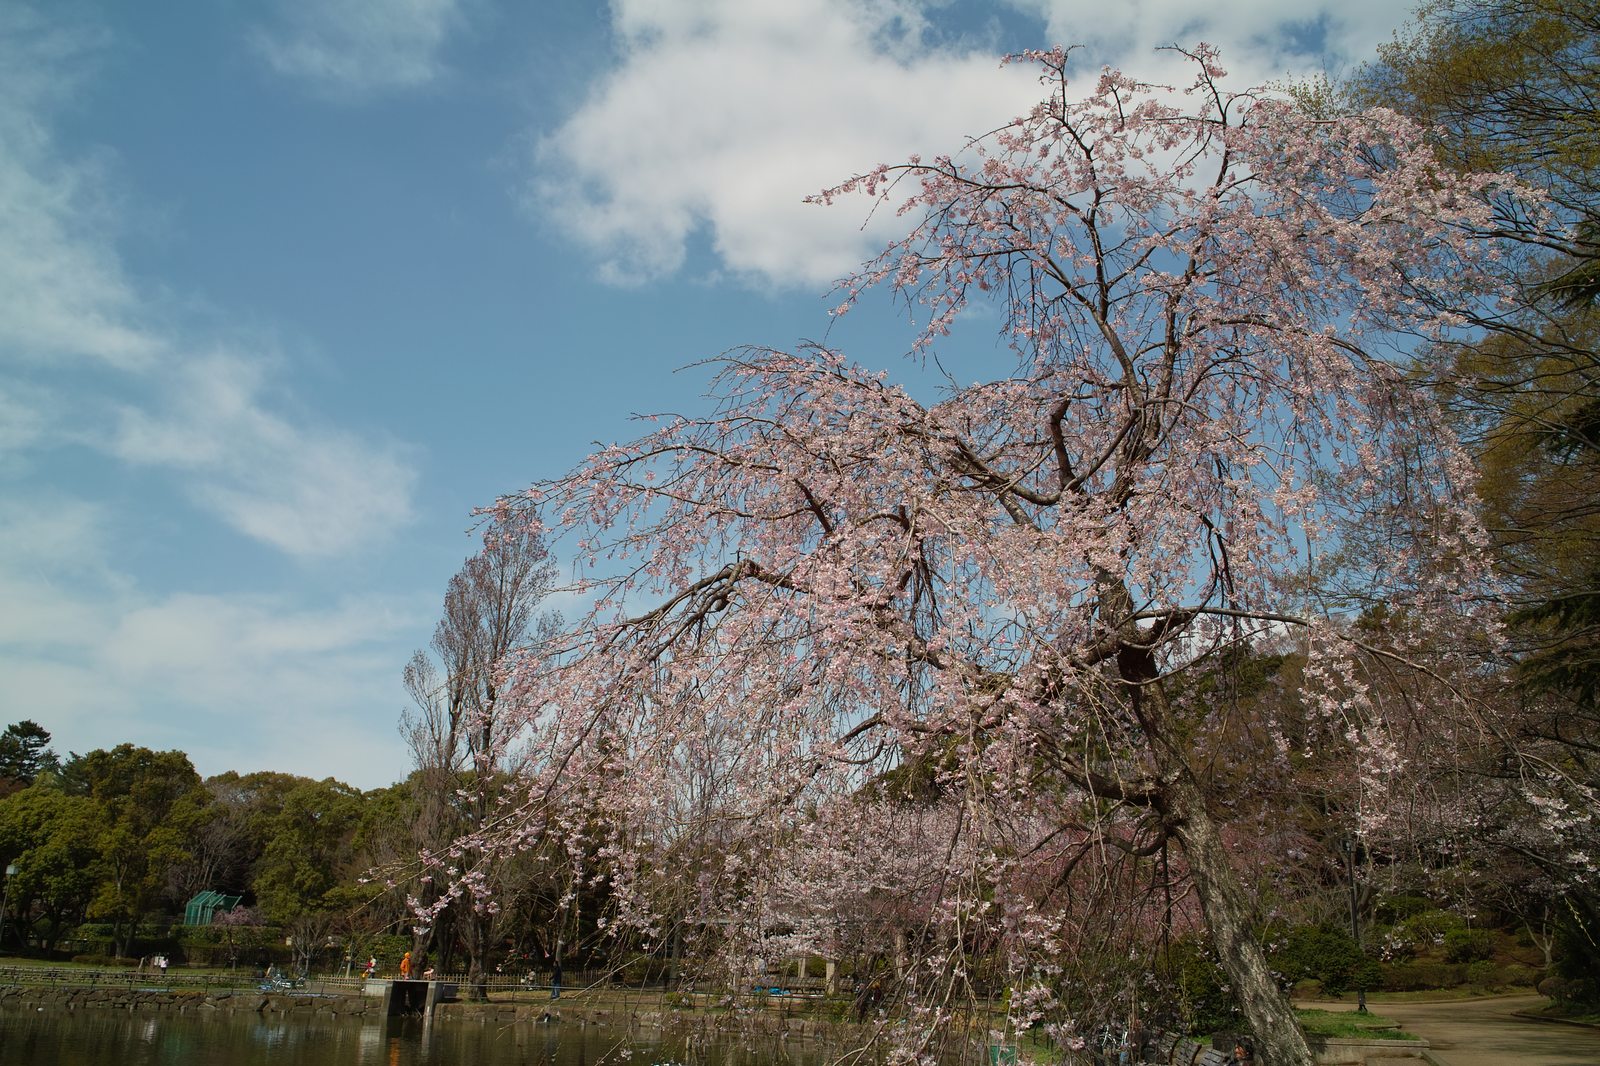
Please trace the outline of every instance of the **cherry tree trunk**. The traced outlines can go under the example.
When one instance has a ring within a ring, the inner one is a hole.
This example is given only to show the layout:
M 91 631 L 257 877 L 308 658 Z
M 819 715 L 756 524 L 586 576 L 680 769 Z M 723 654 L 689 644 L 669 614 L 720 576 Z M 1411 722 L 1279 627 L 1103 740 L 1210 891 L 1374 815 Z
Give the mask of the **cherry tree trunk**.
M 1228 976 L 1256 1039 L 1257 1061 L 1265 1066 L 1314 1066 L 1315 1058 L 1285 995 L 1279 990 L 1259 942 L 1251 930 L 1251 911 L 1246 895 L 1197 787 L 1187 775 L 1180 775 L 1169 792 L 1173 833 L 1183 846 L 1219 963 Z
M 488 1000 L 485 961 L 488 938 L 488 916 L 469 909 L 463 913 L 461 922 L 463 937 L 468 956 L 467 985 L 466 996 L 469 1001 L 482 1002 Z

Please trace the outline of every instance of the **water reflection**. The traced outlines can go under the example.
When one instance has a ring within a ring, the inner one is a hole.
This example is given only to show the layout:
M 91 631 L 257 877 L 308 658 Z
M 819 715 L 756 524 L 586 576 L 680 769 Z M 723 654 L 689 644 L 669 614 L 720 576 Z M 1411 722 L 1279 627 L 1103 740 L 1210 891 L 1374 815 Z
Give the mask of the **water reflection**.
M 135 1013 L 108 1010 L 0 1009 L 0 1063 L 34 1066 L 465 1066 L 646 1066 L 669 1063 L 679 1066 L 823 1066 L 832 1058 L 809 1042 L 785 1044 L 698 1038 L 683 1043 L 661 1042 L 632 1032 L 593 1025 L 454 1021 L 426 1022 L 412 1017 L 375 1021 L 217 1013 L 208 1015 Z

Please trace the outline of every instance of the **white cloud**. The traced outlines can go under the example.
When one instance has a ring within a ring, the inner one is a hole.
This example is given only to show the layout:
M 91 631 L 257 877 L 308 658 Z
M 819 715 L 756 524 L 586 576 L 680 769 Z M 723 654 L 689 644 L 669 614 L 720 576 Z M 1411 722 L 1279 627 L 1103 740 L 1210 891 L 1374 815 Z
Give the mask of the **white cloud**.
M 39 722 L 55 735 L 56 749 L 83 751 L 125 742 L 187 751 L 203 773 L 279 769 L 320 777 L 333 775 L 367 788 L 387 784 L 405 773 L 407 755 L 394 727 L 403 699 L 399 672 L 414 634 L 428 630 L 431 603 L 374 596 L 348 596 L 329 605 L 308 606 L 277 595 L 231 596 L 182 592 L 149 593 L 115 567 L 120 515 L 105 506 L 53 492 L 0 501 L 0 705 Z
M 384 598 L 358 597 L 324 609 L 295 606 L 274 597 L 241 598 L 179 593 L 129 606 L 116 620 L 95 659 L 105 676 L 141 696 L 145 705 L 165 704 L 168 720 L 187 721 L 178 740 L 205 772 L 293 767 L 295 772 L 316 777 L 333 775 L 366 788 L 402 777 L 407 765 L 395 725 L 402 702 L 399 667 L 410 635 L 426 629 L 426 615 Z
M 354 434 L 276 413 L 263 399 L 264 375 L 258 363 L 232 355 L 218 354 L 188 362 L 171 375 L 168 401 L 162 411 L 127 407 L 109 445 L 116 456 L 131 463 L 168 467 L 185 473 L 184 485 L 194 500 L 243 533 L 293 556 L 326 556 L 353 552 L 410 520 L 415 473 L 400 445 L 368 441 Z
M 137 298 L 110 249 L 109 235 L 88 204 L 92 168 L 39 166 L 36 173 L 27 166 L 38 149 L 19 144 L 4 117 L 0 117 L 0 359 L 33 362 L 63 358 L 89 358 L 127 369 L 146 365 L 159 348 L 159 341 L 137 323 Z
M 20 382 L 13 382 L 0 379 L 0 476 L 8 473 L 9 469 L 20 464 L 24 453 L 35 447 L 45 439 L 51 425 L 57 418 L 55 396 L 47 389 Z
M 37 659 L 49 660 L 64 651 L 75 657 L 95 650 L 106 629 L 106 614 L 95 604 L 64 594 L 61 584 L 36 572 L 0 571 L 0 599 L 8 606 L 0 615 L 0 648 L 29 660 Z M 5 703 L 15 707 L 26 706 L 16 689 L 16 679 L 10 671 L 6 671 Z M 44 705 L 55 702 L 48 698 Z
M 281 75 L 307 82 L 318 91 L 337 96 L 364 97 L 388 91 L 415 89 L 435 81 L 446 72 L 439 54 L 450 33 L 463 19 L 461 0 L 279 0 L 274 25 L 257 28 L 251 40 L 266 62 Z
M 55 734 L 59 746 L 81 751 L 126 742 L 187 751 L 203 774 L 276 768 L 316 777 L 335 776 L 363 787 L 379 787 L 403 776 L 409 763 L 395 727 L 403 699 L 397 663 L 404 661 L 406 636 L 426 627 L 425 616 L 379 599 L 355 599 L 328 610 L 297 609 L 277 600 L 177 594 L 146 601 L 87 588 L 71 596 L 52 583 L 22 581 L 0 569 L 0 594 L 6 594 L 10 619 L 26 611 L 28 633 L 18 639 L 0 622 L 0 667 L 5 705 L 24 710 Z
M 783 4 L 748 4 L 727 0 L 680 6 L 623 1 L 613 6 L 623 51 L 621 64 L 598 84 L 586 102 L 539 146 L 542 174 L 529 191 L 528 207 L 599 253 L 606 278 L 625 283 L 667 274 L 681 267 L 689 237 L 703 225 L 726 266 L 767 283 L 826 284 L 856 265 L 876 242 L 877 226 L 863 234 L 861 216 L 804 205 L 803 198 L 883 160 L 942 149 L 1031 103 L 1035 84 L 1020 70 L 1002 71 L 991 48 L 965 52 L 925 48 L 922 23 L 911 5 L 878 2 L 849 5 L 825 0 L 796 0 Z
M 327 662 L 361 663 L 373 641 L 398 639 L 417 628 L 417 621 L 380 602 L 354 601 L 329 609 L 294 609 L 269 597 L 243 599 L 180 593 L 127 610 L 118 620 L 103 648 L 103 661 L 121 676 L 147 683 L 164 679 L 181 690 L 183 702 L 205 705 L 240 699 L 240 675 L 258 679 L 270 690 L 273 703 L 291 692 L 302 703 L 312 690 L 307 680 L 328 684 Z M 350 682 L 334 683 L 338 693 L 327 693 L 310 702 L 324 706 L 351 693 L 343 691 Z M 397 680 L 400 671 L 391 659 L 381 659 Z M 358 667 L 349 674 L 361 677 L 369 672 Z
M 144 366 L 160 344 L 137 321 L 138 300 L 113 251 L 114 216 L 106 203 L 103 160 L 62 160 L 55 150 L 48 119 L 73 97 L 85 68 L 104 38 L 92 29 L 48 22 L 21 5 L 0 7 L 0 363 L 87 359 L 121 367 Z
M 716 0 L 667 5 L 645 0 L 618 0 L 612 5 L 620 58 L 567 120 L 541 139 L 525 201 L 529 210 L 596 254 L 605 279 L 626 284 L 666 275 L 682 268 L 690 241 L 703 231 L 725 267 L 764 284 L 822 285 L 855 268 L 895 231 L 891 212 L 881 212 L 863 229 L 864 202 L 827 209 L 804 206 L 801 198 L 879 163 L 950 150 L 1018 114 L 1039 97 L 1033 72 L 1023 67 L 1000 68 L 993 41 L 933 33 L 948 11 L 903 0 L 793 0 L 779 5 Z M 1034 45 L 1091 40 L 1082 60 L 1086 76 L 1105 61 L 1144 75 L 1189 82 L 1177 59 L 1152 50 L 1171 42 L 1220 44 L 1240 86 L 1316 69 L 1320 63 L 1284 35 L 1336 10 L 1329 4 L 1228 0 L 1202 8 L 1185 0 L 1087 5 L 1075 0 L 1018 0 L 1012 5 L 1049 23 Z M 1359 0 L 1326 15 L 1329 43 L 1347 57 L 1364 58 L 1401 15 L 1394 6 Z
M 0 562 L 14 572 L 48 573 L 62 575 L 105 574 L 106 535 L 105 531 L 107 515 L 104 507 L 56 493 L 34 496 L 25 502 L 14 496 L 0 503 Z

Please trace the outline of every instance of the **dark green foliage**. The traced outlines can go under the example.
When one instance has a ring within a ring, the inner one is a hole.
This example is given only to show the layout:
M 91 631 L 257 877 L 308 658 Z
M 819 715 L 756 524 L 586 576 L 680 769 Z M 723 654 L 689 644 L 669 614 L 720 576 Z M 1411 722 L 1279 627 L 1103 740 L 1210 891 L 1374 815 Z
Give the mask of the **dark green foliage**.
M 36 723 L 29 720 L 24 720 L 8 726 L 0 736 L 0 790 L 0 796 L 12 788 L 28 786 L 43 773 L 52 772 L 59 767 L 59 759 L 47 748 L 52 735 Z
M 1381 986 L 1382 991 L 1400 992 L 1422 991 L 1457 987 L 1466 982 L 1467 968 L 1462 964 L 1420 961 L 1386 966 L 1382 969 Z
M 1462 924 L 1460 917 L 1452 912 L 1438 909 L 1430 909 L 1416 913 L 1398 924 L 1397 929 L 1406 937 L 1423 947 L 1435 944 L 1442 944 L 1444 939 L 1450 932 L 1461 928 Z
M 206 817 L 208 795 L 187 756 L 179 751 L 158 752 L 131 743 L 70 758 L 61 775 L 68 793 L 86 797 L 97 806 L 100 820 L 93 845 L 104 864 L 104 873 L 88 905 L 88 916 L 110 922 L 115 929 L 115 952 L 132 955 L 129 943 L 137 925 L 161 908 L 169 871 L 190 857 L 189 846 Z
M 14 924 L 7 941 L 21 929 L 47 950 L 52 949 L 64 929 L 80 923 L 91 900 L 111 871 L 98 842 L 104 823 L 103 809 L 88 797 L 64 795 L 43 778 L 30 787 L 0 799 L 0 860 L 15 864 L 17 874 L 7 883 Z
M 641 987 L 668 983 L 673 970 L 671 960 L 660 955 L 639 953 L 633 956 L 618 969 L 615 976 L 617 982 L 624 985 Z
M 1600 6 L 1591 0 L 1421 0 L 1415 19 L 1350 86 L 1356 101 L 1387 106 L 1420 120 L 1446 163 L 1463 169 L 1508 171 L 1546 192 L 1558 229 L 1539 217 L 1507 211 L 1499 224 L 1518 235 L 1526 253 L 1503 260 L 1507 278 L 1521 289 L 1521 298 L 1470 344 L 1434 348 L 1439 381 L 1479 462 L 1478 492 L 1509 597 L 1506 610 L 1519 706 L 1507 707 L 1503 752 L 1486 751 L 1468 806 L 1482 806 L 1496 776 L 1514 793 L 1526 766 L 1549 767 L 1548 778 L 1566 777 L 1572 785 L 1560 798 L 1575 812 L 1593 809 L 1586 798 L 1598 784 L 1594 754 L 1600 747 L 1600 446 Z M 1506 850 L 1512 863 L 1537 865 L 1540 885 L 1557 884 L 1575 908 L 1592 915 L 1600 908 L 1587 867 L 1600 827 L 1594 819 L 1532 844 L 1522 831 L 1529 814 L 1504 816 Z M 1558 941 L 1557 953 L 1580 983 L 1600 969 L 1593 927 Z M 1477 843 L 1494 848 L 1499 827 L 1490 822 Z
M 1554 969 L 1558 979 L 1555 996 L 1566 1004 L 1593 1009 L 1600 1008 L 1600 921 L 1590 912 L 1573 907 L 1564 914 L 1558 931 L 1557 954 Z
M 1496 972 L 1495 987 L 1522 988 L 1535 988 L 1541 974 L 1540 970 L 1534 967 L 1516 963 L 1507 963 L 1495 966 Z
M 1401 894 L 1381 897 L 1374 908 L 1374 916 L 1380 923 L 1394 925 L 1414 916 L 1434 909 L 1434 904 L 1424 896 L 1409 894 Z
M 1244 1025 L 1242 1012 L 1222 970 L 1206 945 L 1190 939 L 1173 942 L 1167 958 L 1168 966 L 1166 977 L 1171 986 L 1170 995 L 1175 999 L 1185 1028 L 1190 1034 L 1207 1034 L 1223 1031 L 1239 1031 Z
M 1380 979 L 1377 964 L 1364 955 L 1346 930 L 1324 926 L 1300 926 L 1289 931 L 1279 948 L 1270 955 L 1271 962 L 1285 980 L 1292 983 L 1308 979 L 1318 980 L 1328 994 L 1338 994 L 1351 989 L 1375 987 Z
M 1491 960 L 1486 959 L 1468 963 L 1466 969 L 1466 983 L 1476 989 L 1486 990 L 1496 987 L 1502 983 L 1502 974 L 1499 968 Z
M 1586 587 L 1570 589 L 1511 613 L 1508 620 L 1526 631 L 1546 636 L 1546 645 L 1518 661 L 1518 677 L 1532 690 L 1567 693 L 1582 703 L 1593 706 L 1600 692 L 1600 649 L 1591 638 L 1600 631 L 1600 569 L 1592 569 L 1584 579 Z
M 261 815 L 265 846 L 256 864 L 254 886 L 263 912 L 270 921 L 285 923 L 308 912 L 329 909 L 335 902 L 326 898 L 349 871 L 345 870 L 351 839 L 360 821 L 360 792 L 330 778 L 319 783 L 303 779 L 282 794 L 277 810 Z
M 1474 963 L 1490 959 L 1494 951 L 1494 940 L 1490 931 L 1483 929 L 1455 928 L 1445 933 L 1443 946 L 1445 961 L 1452 963 Z

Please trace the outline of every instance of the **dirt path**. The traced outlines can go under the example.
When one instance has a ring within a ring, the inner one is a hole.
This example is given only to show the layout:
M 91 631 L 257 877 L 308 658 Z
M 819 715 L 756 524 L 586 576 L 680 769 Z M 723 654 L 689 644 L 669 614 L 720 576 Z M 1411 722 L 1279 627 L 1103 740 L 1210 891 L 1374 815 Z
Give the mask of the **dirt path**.
M 1600 1030 L 1516 1017 L 1514 1012 L 1531 1010 L 1544 1006 L 1547 1001 L 1534 994 L 1479 999 L 1432 1002 L 1388 1002 L 1373 1005 L 1373 1011 L 1401 1023 L 1407 1030 L 1431 1042 L 1434 1057 L 1444 1066 L 1600 1066 Z M 1327 1009 L 1352 1009 L 1349 1003 L 1316 1005 Z

